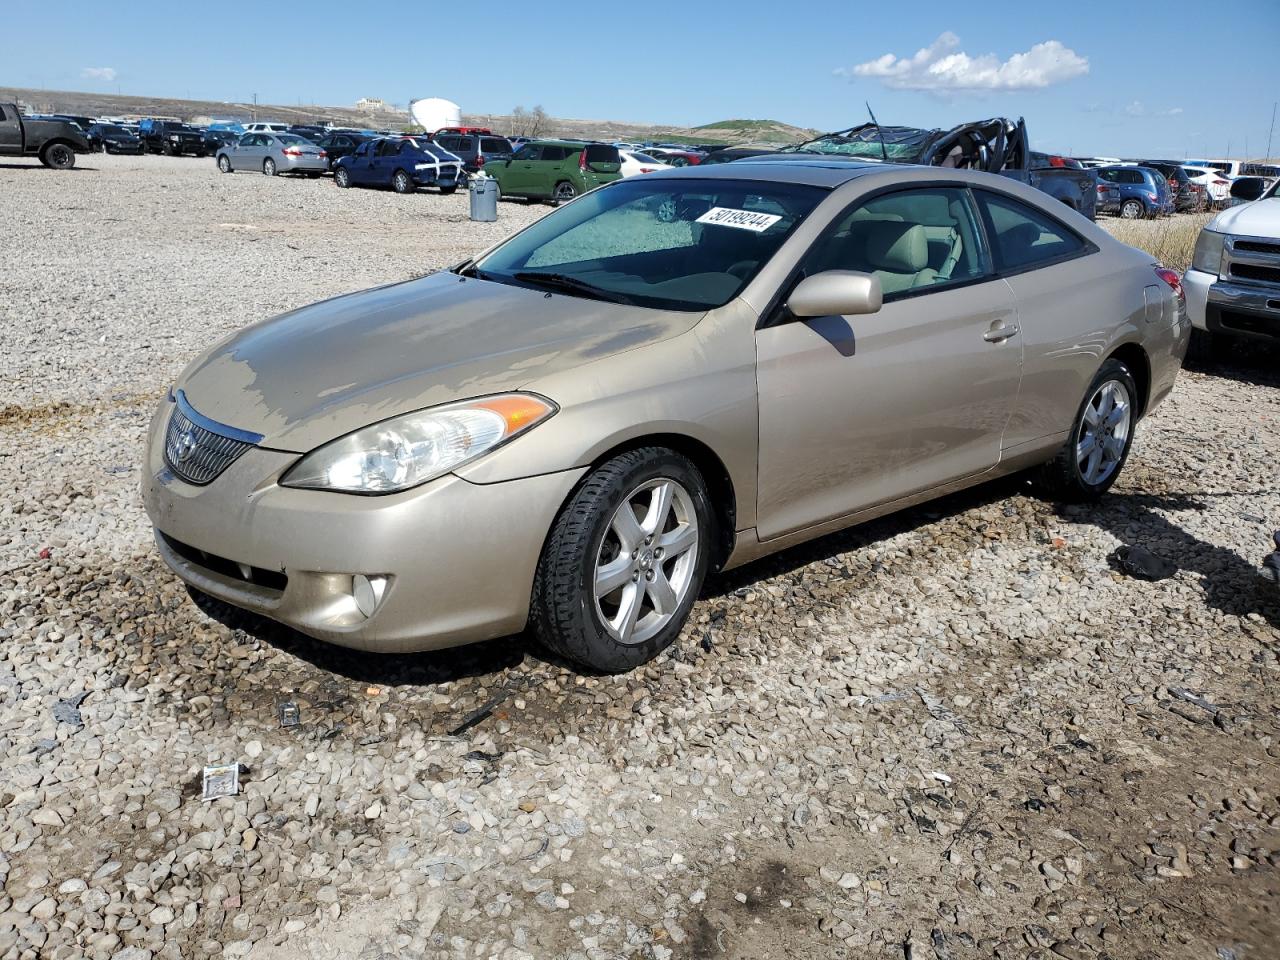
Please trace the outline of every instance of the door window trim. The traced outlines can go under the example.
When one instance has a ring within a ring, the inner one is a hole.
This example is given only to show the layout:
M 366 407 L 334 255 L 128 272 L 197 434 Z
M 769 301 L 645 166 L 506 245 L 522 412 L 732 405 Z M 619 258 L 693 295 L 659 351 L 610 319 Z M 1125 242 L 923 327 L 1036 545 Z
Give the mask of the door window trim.
M 931 180 L 881 187 L 862 195 L 845 206 L 832 218 L 819 235 L 807 248 L 762 313 L 757 330 L 796 321 L 788 319 L 784 310 L 785 301 L 803 276 L 803 270 L 815 249 L 834 234 L 845 216 L 869 202 L 891 194 L 926 191 L 933 189 L 952 189 L 965 193 L 970 206 L 979 243 L 982 272 L 978 276 L 884 294 L 882 303 L 887 304 L 935 292 L 949 291 L 1001 279 L 995 267 L 993 253 L 983 220 L 983 215 L 969 183 L 941 180 Z
M 1035 270 L 1057 265 L 1097 253 L 1101 248 L 1046 210 L 1013 195 L 984 185 L 970 188 L 972 199 L 978 211 L 982 229 L 986 235 L 985 244 L 990 254 L 995 277 L 1003 279 L 1020 275 Z M 989 194 L 1031 209 L 1051 222 L 1065 233 L 1077 239 L 1082 245 L 1075 250 L 1051 258 L 1012 268 L 1004 269 L 995 263 L 995 247 L 992 239 L 996 231 L 985 208 L 980 201 L 979 193 Z

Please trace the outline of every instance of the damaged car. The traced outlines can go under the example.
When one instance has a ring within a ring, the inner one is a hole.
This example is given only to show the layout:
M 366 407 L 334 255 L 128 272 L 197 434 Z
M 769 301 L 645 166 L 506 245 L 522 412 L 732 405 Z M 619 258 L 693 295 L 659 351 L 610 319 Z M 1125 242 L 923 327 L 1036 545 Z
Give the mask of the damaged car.
M 860 160 L 927 165 L 992 173 L 1018 180 L 1051 196 L 1092 220 L 1096 215 L 1096 178 L 1075 159 L 1030 151 L 1025 119 L 1011 120 L 999 117 L 959 125 L 948 130 L 881 125 L 873 121 L 818 137 L 794 146 L 783 148 L 781 155 L 798 153 L 856 158 Z

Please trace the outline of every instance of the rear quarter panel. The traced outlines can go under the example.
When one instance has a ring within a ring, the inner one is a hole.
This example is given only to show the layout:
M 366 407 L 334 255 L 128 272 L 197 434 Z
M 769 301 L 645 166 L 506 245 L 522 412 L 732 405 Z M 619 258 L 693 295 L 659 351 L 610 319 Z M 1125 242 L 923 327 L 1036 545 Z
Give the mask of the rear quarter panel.
M 1007 277 L 1016 297 L 1024 346 L 1024 372 L 1018 401 L 1006 432 L 1005 449 L 1012 452 L 1055 447 L 1066 437 L 1087 387 L 1104 360 L 1125 343 L 1141 345 L 1151 361 L 1154 396 L 1158 375 L 1161 388 L 1167 390 L 1181 357 L 1170 363 L 1174 348 L 1169 330 L 1176 321 L 1177 300 L 1152 271 L 1150 256 L 1109 239 L 1100 244 L 1099 252 L 1059 264 Z M 1154 310 L 1148 307 L 1148 298 L 1154 298 Z

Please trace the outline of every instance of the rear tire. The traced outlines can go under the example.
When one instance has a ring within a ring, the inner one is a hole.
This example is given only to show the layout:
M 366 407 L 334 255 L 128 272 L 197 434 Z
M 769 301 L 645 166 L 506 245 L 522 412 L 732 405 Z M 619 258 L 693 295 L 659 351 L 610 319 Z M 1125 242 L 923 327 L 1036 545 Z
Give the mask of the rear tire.
M 61 143 L 55 143 L 44 148 L 40 155 L 40 160 L 43 165 L 51 169 L 64 170 L 73 169 L 76 159 L 74 150 L 68 145 Z
M 1145 213 L 1145 209 L 1140 201 L 1134 199 L 1130 199 L 1123 202 L 1120 209 L 1120 214 L 1122 218 L 1129 219 L 1137 219 L 1143 217 Z
M 444 186 L 440 187 L 440 193 L 445 196 L 455 194 L 458 188 L 455 184 L 454 186 Z
M 399 194 L 408 194 L 415 192 L 415 185 L 411 177 L 403 170 L 398 170 L 393 174 L 392 181 L 392 188 Z
M 592 472 L 565 503 L 550 532 L 535 577 L 531 608 L 531 626 L 539 641 L 556 653 L 600 672 L 623 672 L 653 659 L 677 638 L 701 589 L 708 568 L 714 518 L 702 476 L 692 462 L 669 448 L 647 447 L 622 453 Z
M 552 198 L 553 202 L 557 204 L 573 200 L 579 194 L 576 187 L 571 181 L 561 181 L 555 185 Z
M 1036 484 L 1051 498 L 1068 502 L 1082 502 L 1097 499 L 1107 492 L 1121 473 L 1131 449 L 1140 401 L 1135 381 L 1127 365 L 1112 357 L 1104 362 L 1086 391 L 1065 444 L 1054 459 L 1040 468 Z
M 264 158 L 262 170 L 263 174 L 270 177 L 276 176 L 278 172 L 276 164 L 272 158 L 269 157 L 265 159 Z
M 217 164 L 218 168 L 222 173 L 227 174 L 233 172 L 232 166 L 228 156 L 224 154 L 218 157 Z

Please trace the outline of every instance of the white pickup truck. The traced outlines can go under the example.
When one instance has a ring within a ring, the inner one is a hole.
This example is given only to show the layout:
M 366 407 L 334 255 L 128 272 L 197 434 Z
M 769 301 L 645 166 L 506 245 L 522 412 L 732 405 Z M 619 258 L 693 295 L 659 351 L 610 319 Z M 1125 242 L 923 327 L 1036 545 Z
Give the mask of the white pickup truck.
M 1256 188 L 1250 194 L 1241 189 L 1247 185 L 1240 180 L 1231 188 L 1234 197 L 1251 201 L 1223 210 L 1202 230 L 1196 244 L 1191 267 L 1185 272 L 1183 283 L 1190 320 L 1207 346 L 1222 338 L 1254 338 L 1280 342 L 1280 179 L 1258 194 Z

